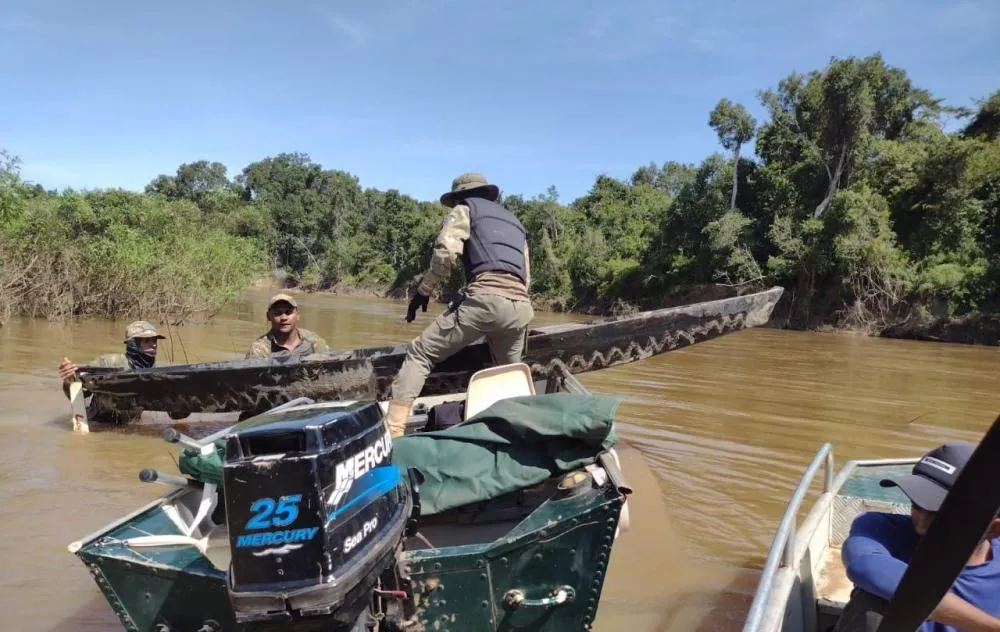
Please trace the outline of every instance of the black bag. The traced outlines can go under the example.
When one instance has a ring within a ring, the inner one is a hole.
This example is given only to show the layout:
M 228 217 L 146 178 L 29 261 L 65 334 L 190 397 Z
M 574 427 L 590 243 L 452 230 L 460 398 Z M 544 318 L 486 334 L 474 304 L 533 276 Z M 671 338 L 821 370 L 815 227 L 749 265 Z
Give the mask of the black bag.
M 428 432 L 442 430 L 460 423 L 464 420 L 465 402 L 461 399 L 460 401 L 446 402 L 436 405 L 429 410 L 427 423 L 423 431 Z

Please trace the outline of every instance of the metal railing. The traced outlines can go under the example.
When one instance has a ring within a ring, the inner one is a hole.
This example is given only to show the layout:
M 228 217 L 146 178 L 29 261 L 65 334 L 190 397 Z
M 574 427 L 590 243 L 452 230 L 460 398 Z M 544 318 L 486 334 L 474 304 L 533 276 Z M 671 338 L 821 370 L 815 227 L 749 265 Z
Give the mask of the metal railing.
M 791 566 L 795 563 L 795 551 L 797 531 L 796 518 L 800 506 L 813 482 L 821 464 L 825 464 L 824 486 L 823 493 L 831 492 L 833 481 L 833 451 L 831 443 L 824 443 L 816 454 L 813 460 L 804 473 L 790 500 L 773 539 L 769 553 L 764 565 L 756 593 L 743 630 L 745 632 L 755 632 L 760 624 L 771 596 L 775 576 L 779 569 Z

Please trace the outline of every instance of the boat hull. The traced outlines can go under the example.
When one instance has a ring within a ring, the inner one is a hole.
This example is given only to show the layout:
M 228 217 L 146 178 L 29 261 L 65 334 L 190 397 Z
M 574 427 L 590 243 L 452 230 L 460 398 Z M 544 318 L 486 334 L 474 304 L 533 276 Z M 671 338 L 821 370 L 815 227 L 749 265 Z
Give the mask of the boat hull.
M 893 459 L 849 461 L 834 475 L 832 445 L 825 444 L 805 471 L 787 506 L 771 546 L 742 632 L 806 632 L 832 629 L 837 623 L 849 599 L 853 587 L 842 561 L 841 548 L 854 520 L 863 513 L 870 511 L 910 514 L 910 503 L 897 487 L 882 487 L 879 483 L 883 478 L 909 474 L 918 459 Z M 813 501 L 801 522 L 798 520 L 807 491 L 812 488 L 823 464 L 825 468 L 823 490 Z
M 437 621 L 446 622 L 440 630 L 536 630 L 567 632 L 588 629 L 596 615 L 622 505 L 622 496 L 605 490 L 545 504 L 500 540 L 484 545 L 407 552 L 405 558 L 415 590 L 419 617 L 430 630 Z M 516 593 L 528 601 L 548 597 L 561 588 L 572 588 L 572 598 L 559 606 L 512 606 L 509 600 Z
M 612 484 L 577 494 L 549 498 L 501 538 L 485 543 L 460 544 L 435 542 L 435 547 L 405 551 L 400 564 L 409 571 L 419 618 L 428 630 L 483 632 L 487 630 L 529 629 L 544 632 L 567 632 L 588 629 L 596 615 L 624 498 Z M 239 629 L 228 598 L 225 560 L 211 560 L 194 547 L 129 548 L 123 541 L 134 536 L 177 532 L 162 510 L 162 500 L 81 543 L 76 553 L 89 570 L 126 631 L 135 632 L 208 629 L 223 632 Z M 572 599 L 556 606 L 533 606 L 528 601 L 548 597 L 555 588 L 571 587 Z M 510 604 L 510 596 L 520 593 L 527 601 L 518 607 Z
M 178 560 L 176 566 L 139 564 L 123 556 L 89 547 L 78 554 L 90 571 L 102 593 L 118 617 L 124 629 L 130 632 L 158 631 L 156 625 L 166 623 L 169 630 L 198 630 L 207 625 L 210 630 L 237 630 L 236 623 L 227 592 L 225 573 L 211 567 L 187 568 Z M 195 558 L 193 564 L 201 566 Z
M 391 399 L 391 384 L 405 357 L 408 344 L 358 349 L 312 356 L 300 361 L 260 359 L 159 367 L 126 371 L 91 371 L 84 367 L 80 380 L 92 396 L 88 414 L 96 421 L 111 420 L 122 424 L 136 419 L 144 411 L 167 411 L 175 420 L 197 413 L 215 413 L 241 411 L 254 414 L 301 396 L 324 400 Z M 635 361 L 736 331 L 766 324 L 784 289 L 776 287 L 753 294 L 581 323 L 555 325 L 534 329 L 529 333 L 524 359 L 537 379 L 545 379 L 554 361 L 562 361 L 574 375 Z M 440 363 L 428 377 L 421 395 L 426 396 L 463 391 L 473 373 L 493 364 L 487 344 L 482 339 Z
M 423 624 L 423 629 L 457 632 L 532 630 L 539 632 L 568 632 L 588 629 L 596 616 L 612 551 L 620 530 L 629 530 L 626 499 L 632 489 L 624 478 L 616 450 L 602 444 L 592 463 L 575 469 L 557 468 L 558 474 L 530 476 L 505 494 L 472 494 L 474 500 L 436 512 L 429 502 L 405 536 L 392 566 L 382 577 L 387 589 L 400 588 L 411 593 L 402 602 L 405 615 Z M 193 479 L 67 547 L 87 566 L 124 628 L 130 632 L 194 630 L 228 631 L 241 629 L 230 601 L 228 574 L 232 550 L 225 505 L 204 504 L 218 491 L 214 477 L 182 467 Z M 589 391 L 557 362 L 547 382 L 534 384 L 537 392 L 588 395 Z M 426 426 L 430 406 L 446 403 L 429 398 L 418 400 L 426 412 L 411 414 L 406 430 L 411 434 Z M 233 430 L 228 428 L 195 442 L 199 448 L 214 445 Z M 447 402 L 466 400 L 466 392 L 446 395 Z M 393 609 L 380 601 L 380 611 L 393 616 Z M 431 484 L 421 486 L 424 491 L 442 489 Z M 546 603 L 554 595 L 568 598 Z M 189 536 L 179 544 L 183 528 Z M 152 536 L 157 542 L 137 543 Z M 178 486 L 177 479 L 162 482 Z M 544 451 L 555 449 L 549 441 Z

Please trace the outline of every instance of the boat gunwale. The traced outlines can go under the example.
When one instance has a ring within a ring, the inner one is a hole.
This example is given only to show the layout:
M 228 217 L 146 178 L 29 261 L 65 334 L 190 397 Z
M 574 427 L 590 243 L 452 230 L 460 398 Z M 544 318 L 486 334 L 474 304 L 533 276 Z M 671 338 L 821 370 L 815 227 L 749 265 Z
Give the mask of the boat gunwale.
M 259 369 L 264 370 L 281 366 L 293 366 L 310 367 L 339 362 L 348 365 L 360 365 L 383 357 L 405 353 L 407 342 L 379 346 L 332 350 L 301 359 L 261 358 L 238 358 L 227 360 L 160 366 L 136 369 L 87 371 L 87 365 L 81 365 L 81 378 L 90 387 L 145 375 L 184 377 L 193 373 L 210 373 L 219 371 Z M 757 299 L 763 301 L 757 308 L 768 307 L 769 317 L 784 293 L 784 288 L 778 284 L 758 292 L 619 315 L 609 315 L 580 322 L 558 323 L 530 328 L 528 342 L 533 338 L 574 332 L 581 329 L 620 325 L 628 322 L 665 317 L 688 311 L 705 313 L 709 306 L 734 304 L 740 300 Z M 734 313 L 749 312 L 754 305 L 749 305 L 744 309 L 722 309 L 719 314 L 730 315 Z M 486 343 L 482 336 L 468 344 L 466 348 Z
M 76 554 L 85 547 L 91 544 L 99 538 L 133 520 L 139 516 L 168 502 L 173 502 L 196 490 L 196 488 L 187 487 L 171 489 L 142 506 L 125 515 L 115 519 L 91 533 L 67 545 L 67 549 L 71 553 Z
M 913 464 L 919 461 L 918 457 L 878 459 L 855 459 L 847 461 L 834 476 L 834 460 L 832 443 L 825 442 L 821 446 L 804 472 L 791 496 L 776 530 L 743 628 L 743 632 L 758 632 L 765 629 L 764 624 L 776 616 L 784 616 L 790 594 L 791 582 L 787 587 L 778 585 L 792 579 L 801 567 L 802 559 L 821 522 L 822 516 L 831 510 L 833 501 L 846 483 L 857 470 L 874 467 Z M 808 491 L 814 481 L 821 462 L 826 462 L 824 488 L 812 504 L 802 522 L 802 528 L 796 528 L 796 517 Z

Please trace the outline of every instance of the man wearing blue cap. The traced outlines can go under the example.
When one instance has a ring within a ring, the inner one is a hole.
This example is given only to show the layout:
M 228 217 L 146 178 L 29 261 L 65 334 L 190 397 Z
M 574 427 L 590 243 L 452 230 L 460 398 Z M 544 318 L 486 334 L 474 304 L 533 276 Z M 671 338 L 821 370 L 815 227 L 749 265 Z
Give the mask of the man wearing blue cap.
M 880 481 L 881 487 L 898 487 L 911 501 L 911 516 L 870 511 L 857 517 L 842 548 L 842 557 L 848 577 L 855 587 L 835 632 L 865 631 L 869 612 L 881 614 L 894 593 L 920 540 L 925 534 L 951 488 L 974 451 L 974 445 L 951 443 L 939 446 L 922 457 L 909 474 Z M 1000 516 L 998 516 L 978 544 L 948 593 L 920 628 L 918 632 L 1000 631 Z

